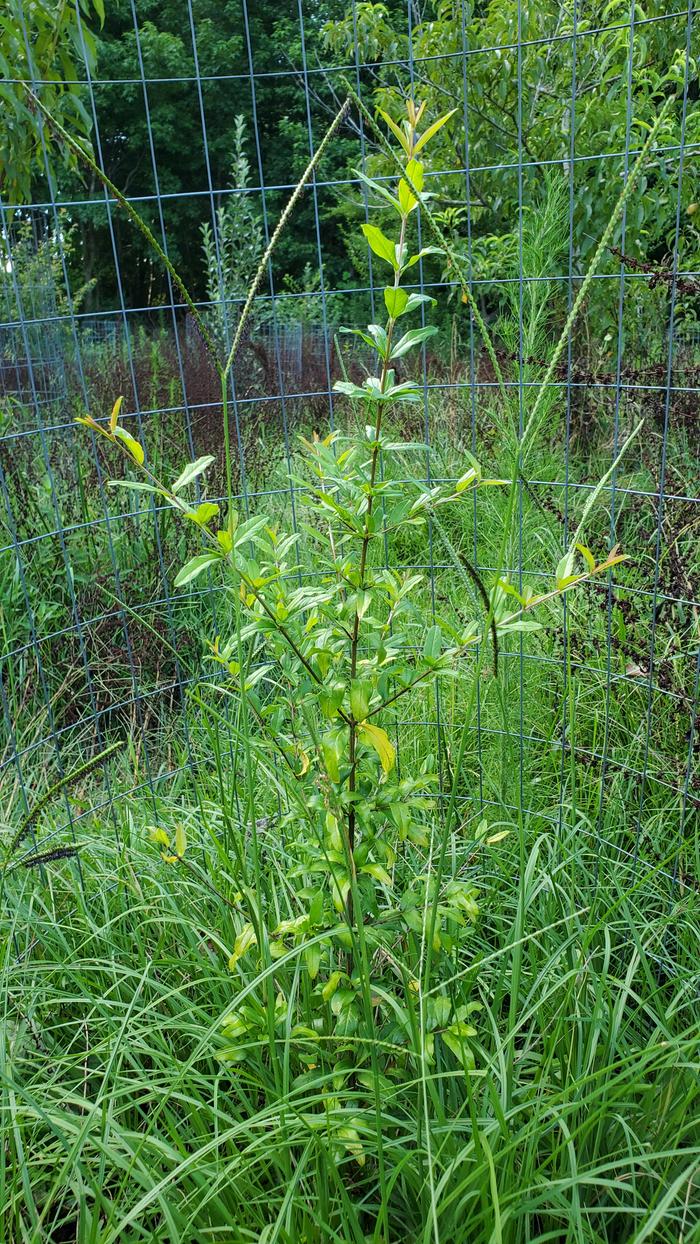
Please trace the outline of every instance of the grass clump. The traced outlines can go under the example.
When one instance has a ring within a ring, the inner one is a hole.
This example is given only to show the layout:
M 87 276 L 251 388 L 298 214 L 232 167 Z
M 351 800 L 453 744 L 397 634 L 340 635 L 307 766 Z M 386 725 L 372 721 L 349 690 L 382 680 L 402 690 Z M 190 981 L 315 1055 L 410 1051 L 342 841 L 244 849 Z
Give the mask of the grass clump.
M 698 1228 L 697 913 L 651 869 L 634 871 L 572 831 L 561 841 L 529 817 L 519 833 L 493 845 L 464 836 L 457 859 L 489 895 L 468 947 L 428 999 L 431 1031 L 438 1032 L 445 1004 L 480 1008 L 468 1064 L 439 1051 L 431 1067 L 414 1058 L 399 1079 L 382 1074 L 378 1104 L 365 1089 L 372 1072 L 356 1074 L 300 1045 L 287 1008 L 270 1042 L 264 1024 L 248 1035 L 244 1060 L 228 1063 L 222 1019 L 256 999 L 266 980 L 248 955 L 233 981 L 226 963 L 239 927 L 236 870 L 215 864 L 205 847 L 197 857 L 222 893 L 218 897 L 192 872 L 159 866 L 141 824 L 121 825 L 126 841 L 117 847 L 103 833 L 82 848 L 86 890 L 78 894 L 53 871 L 49 888 L 38 890 L 32 874 L 12 878 L 12 925 L 21 956 L 8 938 L 3 969 L 3 1201 L 6 1238 L 119 1241 L 123 1239 L 342 1240 L 492 1240 L 692 1240 Z M 262 831 L 272 896 L 283 917 L 295 915 L 283 845 L 272 826 Z M 266 977 L 287 1000 L 299 996 L 298 1019 L 315 1023 L 301 953 L 294 953 Z M 180 801 L 160 809 L 163 824 L 185 821 L 192 843 L 202 826 Z M 346 1038 L 346 1065 L 354 1044 Z

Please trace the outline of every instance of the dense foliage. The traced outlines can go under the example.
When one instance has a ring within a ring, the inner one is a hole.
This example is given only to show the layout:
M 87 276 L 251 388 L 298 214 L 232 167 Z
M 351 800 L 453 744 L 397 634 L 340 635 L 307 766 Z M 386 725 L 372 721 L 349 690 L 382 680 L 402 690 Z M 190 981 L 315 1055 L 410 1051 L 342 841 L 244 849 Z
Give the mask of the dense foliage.
M 667 155 L 640 184 L 614 239 L 633 260 L 662 266 L 674 245 L 677 199 L 675 174 L 681 137 L 689 152 L 700 136 L 695 61 L 684 70 L 689 22 L 655 1 L 636 6 L 632 25 L 626 0 L 587 6 L 585 16 L 555 2 L 524 6 L 515 0 L 494 0 L 468 8 L 451 0 L 431 3 L 408 24 L 404 5 L 362 2 L 347 10 L 338 0 L 322 0 L 301 24 L 297 3 L 258 6 L 243 17 L 239 2 L 194 1 L 191 21 L 170 0 L 143 0 L 135 27 L 129 0 L 114 0 L 94 36 L 93 90 L 71 88 L 62 95 L 89 125 L 93 102 L 97 121 L 93 134 L 104 169 L 129 195 L 144 198 L 140 210 L 157 233 L 164 226 L 170 256 L 199 297 L 211 290 L 210 264 L 195 239 L 226 205 L 256 219 L 252 233 L 262 235 L 265 218 L 275 218 L 293 175 L 308 159 L 310 131 L 317 142 L 340 88 L 334 65 L 358 64 L 364 91 L 391 114 L 402 115 L 404 88 L 396 65 L 409 67 L 431 113 L 455 107 L 465 125 L 437 137 L 426 174 L 446 229 L 474 269 L 487 309 L 496 310 L 499 291 L 488 282 L 516 271 L 520 215 L 548 167 L 572 167 L 572 271 L 581 271 L 610 214 L 630 152 L 638 148 L 661 101 L 687 73 L 687 106 L 679 99 L 666 118 L 660 141 Z M 326 289 L 366 285 L 369 261 L 355 240 L 358 205 L 342 184 L 352 173 L 354 137 L 347 131 L 327 159 L 323 178 L 336 187 L 306 198 L 295 234 L 284 239 L 277 260 L 277 284 L 307 280 L 322 253 Z M 97 279 L 93 304 L 102 308 L 117 295 L 110 228 L 103 205 L 70 210 L 81 226 L 82 242 L 75 256 L 83 282 Z M 113 218 L 126 305 L 155 306 L 167 296 L 167 283 L 139 237 L 126 229 L 118 212 Z M 6 133 L 5 168 L 22 169 L 22 196 L 44 199 L 43 164 L 33 121 L 33 149 L 23 129 Z M 685 176 L 680 201 L 679 268 L 692 271 L 700 254 L 693 178 Z M 17 13 L 5 20 L 5 58 L 18 77 L 27 74 Z M 36 47 L 58 78 L 77 72 L 58 39 L 55 44 L 39 37 Z M 249 160 L 248 187 L 267 186 L 265 197 L 230 195 L 234 152 Z M 605 282 L 594 300 L 599 338 L 615 323 L 615 298 Z M 652 332 L 660 308 L 653 295 L 636 308 L 635 331 Z M 84 185 L 62 176 L 63 197 L 99 199 L 95 182 Z M 675 317 L 695 317 L 697 299 L 680 293 Z M 371 171 L 390 172 L 367 132 Z M 40 33 L 44 6 L 34 5 L 26 17 Z M 20 87 L 13 87 L 13 106 L 29 118 Z M 337 324 L 344 313 L 335 302 L 328 315 Z M 426 272 L 438 279 L 441 265 L 433 261 Z M 59 85 L 45 99 L 53 108 Z
M 5 202 L 14 205 L 33 201 L 37 172 L 51 179 L 57 171 L 55 162 L 56 152 L 50 138 L 44 135 L 23 88 L 23 83 L 41 84 L 44 100 L 57 118 L 67 123 L 77 134 L 87 137 L 91 130 L 91 117 L 79 82 L 86 70 L 94 70 L 96 61 L 96 41 L 91 22 L 104 22 L 105 13 L 103 0 L 78 0 L 77 5 L 48 3 L 44 0 L 5 0 L 0 18 L 0 102 L 3 112 L 3 122 L 0 128 L 0 191 Z M 63 150 L 69 167 L 75 167 L 74 157 Z

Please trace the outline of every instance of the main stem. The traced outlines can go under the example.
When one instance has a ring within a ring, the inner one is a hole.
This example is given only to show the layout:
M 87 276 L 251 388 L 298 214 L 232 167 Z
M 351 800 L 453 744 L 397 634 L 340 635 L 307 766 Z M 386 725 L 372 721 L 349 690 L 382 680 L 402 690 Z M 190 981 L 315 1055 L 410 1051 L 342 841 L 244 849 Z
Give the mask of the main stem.
M 364 590 L 368 551 L 371 538 L 371 525 L 376 477 L 378 468 L 383 411 L 383 403 L 378 400 L 374 432 L 374 442 L 372 451 L 367 509 L 360 554 L 358 591 Z M 356 792 L 357 723 L 352 713 L 349 722 L 349 755 L 350 769 L 348 788 L 351 795 Z M 380 379 L 380 391 L 384 392 L 387 380 L 396 318 L 390 315 L 387 322 L 386 332 L 387 342 Z M 350 652 L 350 674 L 351 682 L 356 676 L 359 644 L 360 614 L 356 608 L 353 624 Z M 355 801 L 351 801 L 348 816 L 347 846 L 350 865 L 354 881 L 354 854 L 356 826 Z M 408 215 L 403 214 L 398 246 L 399 264 L 403 253 Z M 350 890 L 347 902 L 349 926 L 353 926 L 353 898 Z M 399 287 L 401 272 L 400 265 L 396 270 L 394 278 L 394 290 Z

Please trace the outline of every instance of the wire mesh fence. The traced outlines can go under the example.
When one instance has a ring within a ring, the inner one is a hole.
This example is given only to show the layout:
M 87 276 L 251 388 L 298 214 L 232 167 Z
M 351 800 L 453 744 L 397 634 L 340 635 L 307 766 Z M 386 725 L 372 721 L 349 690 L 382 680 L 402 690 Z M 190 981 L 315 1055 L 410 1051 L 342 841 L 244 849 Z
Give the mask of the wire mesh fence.
M 565 602 L 548 640 L 512 639 L 500 656 L 508 722 L 493 715 L 480 689 L 470 765 L 474 785 L 462 794 L 465 822 L 506 814 L 533 816 L 553 832 L 570 823 L 616 864 L 652 860 L 676 887 L 697 877 L 698 741 L 698 395 L 700 391 L 700 279 L 694 197 L 700 151 L 693 55 L 697 8 L 562 5 L 535 18 L 521 3 L 507 5 L 473 46 L 475 16 L 469 6 L 327 6 L 325 43 L 314 5 L 283 5 L 285 44 L 268 47 L 269 13 L 246 4 L 226 7 L 227 54 L 213 48 L 210 7 L 187 0 L 169 26 L 156 30 L 152 5 L 130 0 L 119 19 L 130 58 L 111 57 L 107 78 L 86 54 L 79 77 L 97 160 L 149 222 L 165 253 L 194 276 L 198 308 L 229 345 L 245 295 L 234 266 L 252 237 L 256 259 L 350 81 L 370 107 L 401 96 L 436 99 L 457 110 L 453 136 L 425 178 L 468 263 L 473 300 L 496 330 L 509 306 L 512 327 L 499 338 L 499 355 L 524 428 L 529 393 L 541 382 L 548 359 L 526 356 L 531 290 L 543 284 L 561 322 L 571 307 L 601 231 L 596 201 L 622 186 L 641 145 L 656 95 L 635 85 L 649 50 L 681 65 L 673 125 L 664 129 L 593 286 L 592 309 L 551 382 L 551 416 L 535 471 L 520 481 L 518 555 L 509 567 L 493 565 L 472 521 L 462 550 L 488 582 L 506 572 L 514 583 L 547 579 L 538 548 L 562 555 L 582 505 L 640 415 L 646 422 L 638 450 L 611 475 L 602 497 L 601 537 L 631 553 L 636 572 L 596 586 L 582 614 Z M 183 540 L 156 499 L 135 502 L 108 488 L 105 456 L 73 425 L 76 414 L 105 418 L 122 392 L 128 424 L 153 454 L 221 453 L 221 402 L 211 361 L 173 281 L 140 249 L 113 196 L 49 161 L 45 134 L 34 204 L 3 201 L 0 294 L 0 438 L 3 749 L 0 758 L 5 819 L 20 817 L 55 776 L 116 737 L 130 737 L 134 783 L 66 801 L 55 839 L 108 810 L 119 833 L 126 802 L 147 797 L 157 820 L 159 803 L 207 754 L 192 692 L 214 677 L 202 660 L 203 635 L 226 626 L 226 604 L 217 585 L 174 590 Z M 332 383 L 364 360 L 337 335 L 347 317 L 376 312 L 384 284 L 371 258 L 344 248 L 337 218 L 347 203 L 367 221 L 375 209 L 355 169 L 373 162 L 380 180 L 391 176 L 362 117 L 351 113 L 334 156 L 315 173 L 286 242 L 270 268 L 234 372 L 235 482 L 241 508 L 268 506 L 295 526 L 295 435 L 343 420 Z M 416 460 L 416 479 L 454 473 L 450 445 L 489 458 L 499 429 L 498 386 L 473 317 L 450 269 L 421 260 L 413 286 L 440 301 L 450 348 L 423 356 L 423 405 L 414 429 L 435 451 Z M 428 576 L 430 610 L 454 603 L 453 569 L 435 531 L 423 548 L 404 548 L 400 566 Z M 531 258 L 526 236 L 548 178 L 557 179 L 566 246 Z M 428 717 L 398 721 L 397 750 L 421 728 L 449 769 L 450 749 L 437 696 Z M 606 89 L 619 111 L 617 128 L 591 123 L 591 94 Z M 245 169 L 229 177 L 233 115 L 243 117 Z M 656 212 L 666 223 L 653 255 L 637 246 Z M 593 69 L 614 45 L 620 61 L 601 85 Z M 514 204 L 513 220 L 495 229 L 498 203 Z M 245 222 L 226 251 L 227 213 Z M 116 128 L 113 113 L 129 116 L 130 134 Z M 211 493 L 223 500 L 226 486 L 219 471 Z M 433 19 L 446 40 L 427 41 Z M 537 135 L 546 124 L 556 131 L 545 145 Z M 556 793 L 542 775 L 557 773 Z

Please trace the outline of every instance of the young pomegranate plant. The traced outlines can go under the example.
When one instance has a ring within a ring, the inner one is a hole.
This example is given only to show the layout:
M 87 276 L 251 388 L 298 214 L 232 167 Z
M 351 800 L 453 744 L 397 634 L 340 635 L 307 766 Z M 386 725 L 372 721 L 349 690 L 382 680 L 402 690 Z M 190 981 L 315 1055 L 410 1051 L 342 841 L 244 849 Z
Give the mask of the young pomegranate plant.
M 471 1062 L 472 1006 L 435 993 L 419 1001 L 426 944 L 431 962 L 463 950 L 465 931 L 478 915 L 478 897 L 472 881 L 432 865 L 438 838 L 436 759 L 427 755 L 414 769 L 396 764 L 395 715 L 404 700 L 446 677 L 475 680 L 487 637 L 537 626 L 526 616 L 538 603 L 619 562 L 616 551 L 599 566 L 577 539 L 558 570 L 554 590 L 541 598 L 500 581 L 486 598 L 486 616 L 464 625 L 429 612 L 423 575 L 396 571 L 384 561 L 385 540 L 404 527 L 424 524 L 444 505 L 460 505 L 480 490 L 510 482 L 486 478 L 471 457 L 456 484 L 427 487 L 401 478 L 400 457 L 410 446 L 392 438 L 387 416 L 402 404 L 424 400 L 418 382 L 397 379 L 396 365 L 437 332 L 434 326 L 412 327 L 411 316 L 435 300 L 404 288 L 405 279 L 430 248 L 413 249 L 414 221 L 425 199 L 423 152 L 451 113 L 422 128 L 424 109 L 409 102 L 402 125 L 384 117 L 399 144 L 400 175 L 391 189 L 361 176 L 395 222 L 390 235 L 372 223 L 361 226 L 368 244 L 389 274 L 383 290 L 384 321 L 355 332 L 371 350 L 376 365 L 361 385 L 342 380 L 334 386 L 360 412 L 359 429 L 301 442 L 306 471 L 298 484 L 303 517 L 296 532 L 282 533 L 264 512 L 241 521 L 230 497 L 225 512 L 213 501 L 190 501 L 192 487 L 214 459 L 200 457 L 168 485 L 146 463 L 144 449 L 119 422 L 121 398 L 106 425 L 88 416 L 79 421 L 118 447 L 145 478 L 114 483 L 154 494 L 200 530 L 205 545 L 178 573 L 174 586 L 184 588 L 208 570 L 224 574 L 234 609 L 232 635 L 212 639 L 210 656 L 227 670 L 227 688 L 240 704 L 253 855 L 239 846 L 242 915 L 229 964 L 235 974 L 258 973 L 224 1021 L 224 1057 L 236 1061 L 289 1037 L 299 1066 L 327 1066 L 338 1082 L 369 1067 L 392 1079 L 410 1059 L 432 1062 L 437 1041 L 465 1066 Z M 277 825 L 287 856 L 294 914 L 275 919 L 267 877 L 267 846 L 257 828 L 258 783 L 273 770 L 270 757 L 277 757 L 286 803 Z M 159 829 L 155 835 L 171 862 L 181 859 L 187 844 Z M 298 573 L 301 532 L 312 551 L 315 574 L 309 583 Z M 287 963 L 304 965 L 304 982 L 290 990 L 281 969 Z M 577 547 L 587 565 L 575 573 Z M 344 1143 L 358 1146 L 351 1126 Z
M 347 96 L 280 218 L 251 287 L 224 363 L 188 290 L 133 206 L 33 95 L 46 120 L 104 183 L 171 273 L 214 361 L 221 381 L 228 492 L 225 502 L 192 499 L 213 457 L 188 463 L 171 483 L 161 477 L 121 419 L 121 398 L 105 422 L 88 415 L 79 421 L 120 451 L 141 476 L 112 482 L 152 494 L 197 531 L 200 546 L 174 580 L 183 589 L 206 572 L 221 576 L 230 602 L 230 632 L 212 638 L 208 655 L 223 669 L 213 694 L 228 697 L 235 712 L 220 714 L 210 695 L 199 701 L 236 748 L 235 803 L 241 810 L 230 862 L 223 843 L 214 843 L 227 880 L 209 879 L 187 853 L 185 829 L 159 826 L 151 833 L 167 863 L 186 868 L 222 898 L 230 917 L 231 1006 L 222 1021 L 218 1053 L 244 1070 L 252 1094 L 289 1091 L 289 1075 L 310 1086 L 319 1109 L 304 1111 L 304 1127 L 316 1132 L 340 1160 L 376 1158 L 381 1177 L 387 1117 L 396 1117 L 394 1092 L 417 1093 L 429 1136 L 435 1076 L 466 1074 L 473 1065 L 476 1012 L 467 988 L 469 934 L 480 901 L 458 840 L 457 801 L 465 786 L 464 763 L 483 664 L 501 635 L 537 628 L 531 612 L 622 561 L 616 549 L 599 563 L 582 541 L 586 518 L 630 442 L 590 494 L 571 542 L 554 573 L 551 588 L 540 594 L 498 575 L 488 589 L 469 566 L 484 612 L 465 623 L 433 612 L 423 576 L 394 569 L 387 554 L 401 529 L 429 524 L 450 545 L 440 514 L 443 506 L 473 504 L 485 487 L 506 488 L 496 566 L 508 565 L 524 459 L 548 408 L 546 398 L 570 332 L 664 117 L 664 105 L 630 173 L 551 355 L 542 384 L 533 391 L 506 480 L 485 478 L 477 461 L 469 457 L 457 482 L 432 487 L 404 478 L 411 445 L 395 438 L 403 404 L 425 400 L 422 386 L 396 372 L 437 330 L 411 319 L 435 301 L 410 289 L 411 274 L 427 250 L 414 245 L 419 216 L 445 251 L 494 365 L 505 410 L 508 397 L 493 344 L 471 296 L 468 275 L 439 228 L 424 190 L 424 151 L 451 113 L 424 125 L 424 108 L 409 101 L 402 122 L 381 113 L 398 146 L 382 145 L 397 173 L 392 185 L 360 176 L 391 226 L 362 225 L 365 240 L 386 271 L 383 320 L 356 332 L 371 352 L 373 365 L 363 383 L 339 380 L 335 391 L 347 399 L 353 417 L 323 438 L 301 439 L 295 530 L 285 533 L 267 513 L 239 516 L 232 496 L 228 391 L 243 327 L 275 246 L 309 177 L 352 104 L 373 125 L 364 103 L 346 82 Z M 447 678 L 467 685 L 454 699 L 461 718 L 445 791 L 434 756 L 397 755 L 398 716 Z

